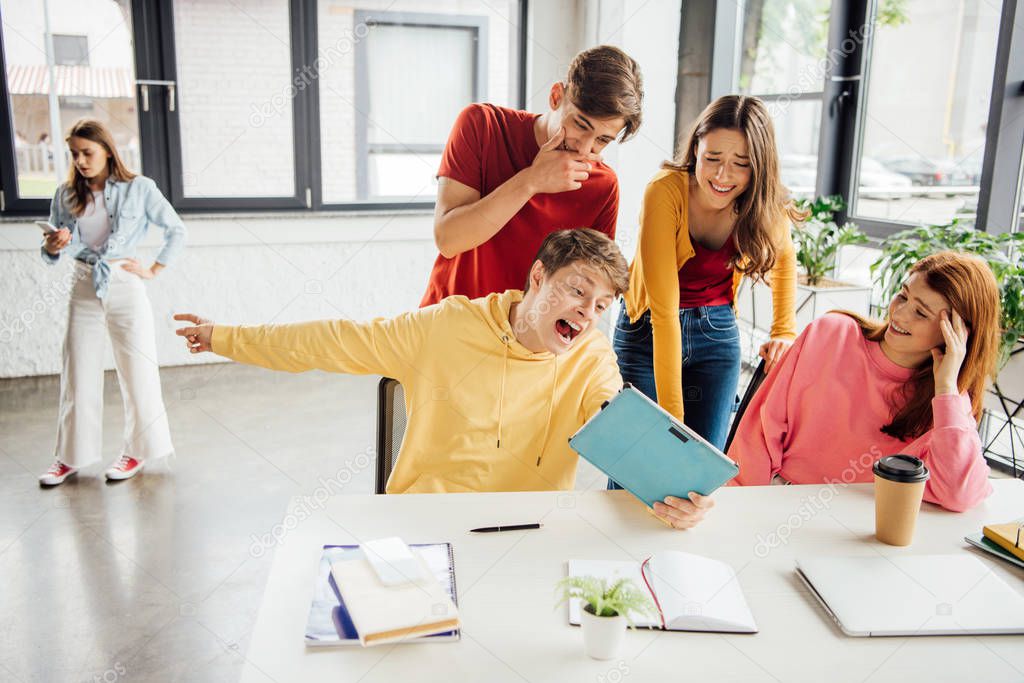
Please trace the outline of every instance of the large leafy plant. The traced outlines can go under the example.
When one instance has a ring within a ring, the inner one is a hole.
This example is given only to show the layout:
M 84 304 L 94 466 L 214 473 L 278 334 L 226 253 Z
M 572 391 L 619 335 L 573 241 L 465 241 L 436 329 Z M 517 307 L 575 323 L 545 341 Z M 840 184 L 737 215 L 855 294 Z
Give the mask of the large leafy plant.
M 555 608 L 574 598 L 579 598 L 584 604 L 584 608 L 598 616 L 605 617 L 624 616 L 630 627 L 634 625 L 631 614 L 655 616 L 657 611 L 649 597 L 632 580 L 624 578 L 617 580 L 609 586 L 607 580 L 591 576 L 565 577 L 557 583 L 556 588 L 560 598 Z
M 834 219 L 835 213 L 842 211 L 845 205 L 841 196 L 835 195 L 812 200 L 802 199 L 795 202 L 798 209 L 809 214 L 807 219 L 800 225 L 793 229 L 792 235 L 797 254 L 797 260 L 806 275 L 808 285 L 815 286 L 834 270 L 837 255 L 841 247 L 847 245 L 862 244 L 868 241 L 867 237 L 855 224 L 848 222 L 839 227 Z
M 1002 361 L 1006 360 L 1012 347 L 1024 334 L 1024 264 L 1021 257 L 1024 252 L 1024 233 L 1005 233 L 996 235 L 976 230 L 968 223 L 956 219 L 948 224 L 917 227 L 898 232 L 884 240 L 881 245 L 882 254 L 870 267 L 872 275 L 880 289 L 883 301 L 889 301 L 899 290 L 913 264 L 928 255 L 945 250 L 954 250 L 978 255 L 986 260 L 994 273 L 1000 289 L 1001 299 Z

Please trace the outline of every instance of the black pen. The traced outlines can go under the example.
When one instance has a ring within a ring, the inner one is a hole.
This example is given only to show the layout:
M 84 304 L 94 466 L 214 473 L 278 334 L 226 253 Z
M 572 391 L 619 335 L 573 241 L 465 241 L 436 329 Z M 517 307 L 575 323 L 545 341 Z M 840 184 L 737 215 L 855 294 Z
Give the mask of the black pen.
M 471 533 L 483 533 L 533 529 L 540 529 L 543 525 L 540 523 L 530 523 L 528 524 L 522 524 L 502 526 L 475 528 L 470 530 Z

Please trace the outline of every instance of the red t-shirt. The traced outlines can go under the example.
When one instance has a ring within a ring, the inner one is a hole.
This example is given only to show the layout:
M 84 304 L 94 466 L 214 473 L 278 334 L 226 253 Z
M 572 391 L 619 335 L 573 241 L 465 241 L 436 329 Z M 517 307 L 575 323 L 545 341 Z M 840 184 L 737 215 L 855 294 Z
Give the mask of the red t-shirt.
M 686 261 L 679 271 L 680 299 L 680 308 L 687 308 L 731 304 L 733 297 L 733 271 L 728 264 L 736 252 L 734 241 L 731 236 L 719 250 L 713 250 L 703 247 L 695 240 L 690 239 L 695 252 L 693 257 Z
M 448 296 L 459 294 L 474 298 L 509 289 L 522 289 L 541 242 L 550 232 L 570 228 L 591 227 L 614 239 L 618 204 L 618 185 L 615 173 L 603 163 L 596 163 L 579 190 L 535 195 L 487 242 L 451 258 L 437 256 L 421 306 L 431 305 Z M 462 111 L 452 129 L 440 165 L 438 176 L 452 179 L 475 189 L 484 197 L 532 163 L 539 150 L 533 129 L 537 114 L 505 108 L 490 104 L 471 104 Z

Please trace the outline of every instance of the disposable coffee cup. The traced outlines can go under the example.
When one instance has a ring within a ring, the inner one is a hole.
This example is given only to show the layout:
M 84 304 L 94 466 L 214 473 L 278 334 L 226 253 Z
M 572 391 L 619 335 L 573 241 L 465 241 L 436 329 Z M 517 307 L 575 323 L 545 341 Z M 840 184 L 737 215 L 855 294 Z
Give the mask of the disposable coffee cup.
M 896 546 L 908 546 L 912 541 L 925 486 L 929 476 L 929 471 L 922 460 L 913 456 L 899 454 L 884 457 L 875 462 L 873 468 L 875 487 L 876 539 L 885 543 Z

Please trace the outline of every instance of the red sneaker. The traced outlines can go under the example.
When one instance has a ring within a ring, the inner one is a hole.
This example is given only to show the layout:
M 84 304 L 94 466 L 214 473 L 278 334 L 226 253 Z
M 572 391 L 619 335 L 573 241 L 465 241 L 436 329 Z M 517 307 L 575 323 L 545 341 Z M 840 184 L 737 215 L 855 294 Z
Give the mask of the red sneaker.
M 127 455 L 122 455 L 121 458 L 105 471 L 106 478 L 109 480 L 122 480 L 130 478 L 134 476 L 143 469 L 144 463 L 133 458 Z
M 44 474 L 39 477 L 40 484 L 44 486 L 55 486 L 64 482 L 68 477 L 77 473 L 77 468 L 71 467 L 57 460 L 53 464 Z

